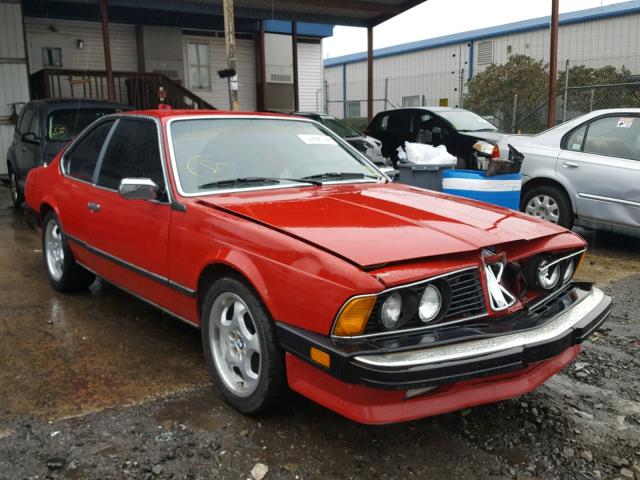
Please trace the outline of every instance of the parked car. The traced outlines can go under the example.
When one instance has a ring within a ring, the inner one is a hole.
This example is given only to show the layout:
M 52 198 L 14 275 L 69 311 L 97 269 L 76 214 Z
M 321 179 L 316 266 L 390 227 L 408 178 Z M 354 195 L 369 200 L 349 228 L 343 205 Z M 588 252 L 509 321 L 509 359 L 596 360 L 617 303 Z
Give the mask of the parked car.
M 410 108 L 401 108 L 380 112 L 373 119 L 364 133 L 382 141 L 382 156 L 392 159 L 394 166 L 398 163 L 398 147 L 404 148 L 405 142 L 415 142 L 420 141 L 434 146 L 445 145 L 448 152 L 457 157 L 459 168 L 478 169 L 478 158 L 491 158 L 506 157 L 509 151 L 501 152 L 496 144 L 505 135 L 498 128 L 482 117 L 470 111 L 458 108 L 440 107 L 414 107 Z
M 607 318 L 612 299 L 590 284 L 571 282 L 586 248 L 579 235 L 526 214 L 391 182 L 328 128 L 307 119 L 259 114 L 175 110 L 112 115 L 96 121 L 47 167 L 34 168 L 27 177 L 26 199 L 30 221 L 41 227 L 44 266 L 52 286 L 60 292 L 85 288 L 97 275 L 200 329 L 206 361 L 215 384 L 227 402 L 242 413 L 256 413 L 281 402 L 287 387 L 355 421 L 374 424 L 403 421 L 508 398 L 530 391 L 571 362 L 581 349 L 580 344 Z
M 67 143 L 88 125 L 99 117 L 113 113 L 131 110 L 131 107 L 100 100 L 76 99 L 63 99 L 34 100 L 26 104 L 23 108 L 18 119 L 14 133 L 13 140 L 7 152 L 7 170 L 10 184 L 12 201 L 17 207 L 22 203 L 25 180 L 29 171 L 36 166 L 49 163 L 62 148 Z
M 640 109 L 611 109 L 597 111 L 581 116 L 534 136 L 509 136 L 503 141 L 513 144 L 525 157 L 521 171 L 523 178 L 521 211 L 569 228 L 575 223 L 585 226 L 601 228 L 636 234 L 640 232 Z
M 374 138 L 364 134 L 345 122 L 330 115 L 321 113 L 311 112 L 292 112 L 292 115 L 300 116 L 320 122 L 341 137 L 360 152 L 362 153 L 380 168 L 385 169 L 392 166 L 390 161 L 384 158 L 381 151 L 381 142 Z

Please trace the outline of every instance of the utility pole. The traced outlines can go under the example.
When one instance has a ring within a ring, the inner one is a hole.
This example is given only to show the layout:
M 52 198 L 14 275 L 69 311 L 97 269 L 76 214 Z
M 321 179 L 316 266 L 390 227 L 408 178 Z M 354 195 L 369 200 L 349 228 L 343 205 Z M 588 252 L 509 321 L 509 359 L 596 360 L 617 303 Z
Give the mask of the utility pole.
M 109 24 L 108 17 L 108 0 L 99 0 L 99 9 L 100 13 L 103 37 L 104 56 L 105 68 L 107 80 L 107 99 L 110 101 L 115 101 L 115 90 L 110 51 Z
M 230 107 L 232 111 L 239 111 L 238 92 L 238 82 L 236 66 L 236 53 L 235 36 L 234 13 L 233 0 L 223 0 L 224 19 L 225 29 L 225 38 L 227 61 L 227 69 L 230 74 L 228 78 L 230 93 Z
M 556 108 L 557 86 L 557 72 L 558 50 L 558 31 L 559 9 L 559 0 L 552 0 L 551 28 L 550 49 L 549 92 L 548 115 L 548 127 L 550 128 L 556 126 Z

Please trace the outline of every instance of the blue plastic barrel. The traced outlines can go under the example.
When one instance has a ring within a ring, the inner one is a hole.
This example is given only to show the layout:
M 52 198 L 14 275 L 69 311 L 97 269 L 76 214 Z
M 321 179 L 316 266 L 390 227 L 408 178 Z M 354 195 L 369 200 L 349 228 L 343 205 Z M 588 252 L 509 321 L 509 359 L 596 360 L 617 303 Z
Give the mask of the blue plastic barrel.
M 447 170 L 443 172 L 443 192 L 493 204 L 501 206 L 515 210 L 519 209 L 521 186 L 521 174 L 519 173 L 498 175 L 487 177 L 486 172 L 469 170 Z

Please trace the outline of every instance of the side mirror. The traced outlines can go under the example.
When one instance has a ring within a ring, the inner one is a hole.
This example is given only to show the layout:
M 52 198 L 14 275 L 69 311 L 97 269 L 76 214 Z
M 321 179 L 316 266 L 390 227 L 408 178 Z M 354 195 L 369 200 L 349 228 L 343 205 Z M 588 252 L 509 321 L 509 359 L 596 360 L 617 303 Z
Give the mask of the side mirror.
M 119 192 L 122 197 L 132 200 L 156 200 L 158 197 L 159 189 L 157 184 L 152 180 L 148 178 L 125 178 L 121 180 L 119 187 Z
M 38 143 L 39 141 L 36 136 L 33 132 L 26 132 L 21 136 L 22 141 L 30 143 Z

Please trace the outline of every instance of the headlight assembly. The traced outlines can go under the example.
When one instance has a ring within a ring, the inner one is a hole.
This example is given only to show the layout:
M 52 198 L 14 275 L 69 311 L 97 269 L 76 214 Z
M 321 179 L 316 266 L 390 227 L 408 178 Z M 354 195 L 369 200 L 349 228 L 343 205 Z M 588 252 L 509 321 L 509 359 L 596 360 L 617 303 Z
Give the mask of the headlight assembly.
M 442 295 L 439 289 L 434 285 L 430 284 L 425 289 L 421 297 L 418 311 L 420 319 L 424 324 L 432 321 L 439 315 L 442 305 Z
M 540 287 L 545 290 L 552 290 L 558 285 L 561 273 L 561 265 L 557 263 L 550 266 L 551 261 L 543 260 L 538 264 L 537 275 L 537 282 Z
M 400 293 L 394 291 L 384 302 L 381 307 L 380 316 L 380 320 L 383 326 L 387 329 L 392 329 L 397 326 L 401 316 L 402 310 L 402 297 Z
M 575 269 L 574 264 L 574 260 L 567 260 L 569 261 L 565 262 L 563 276 L 562 283 L 565 284 L 569 282 L 572 278 Z

